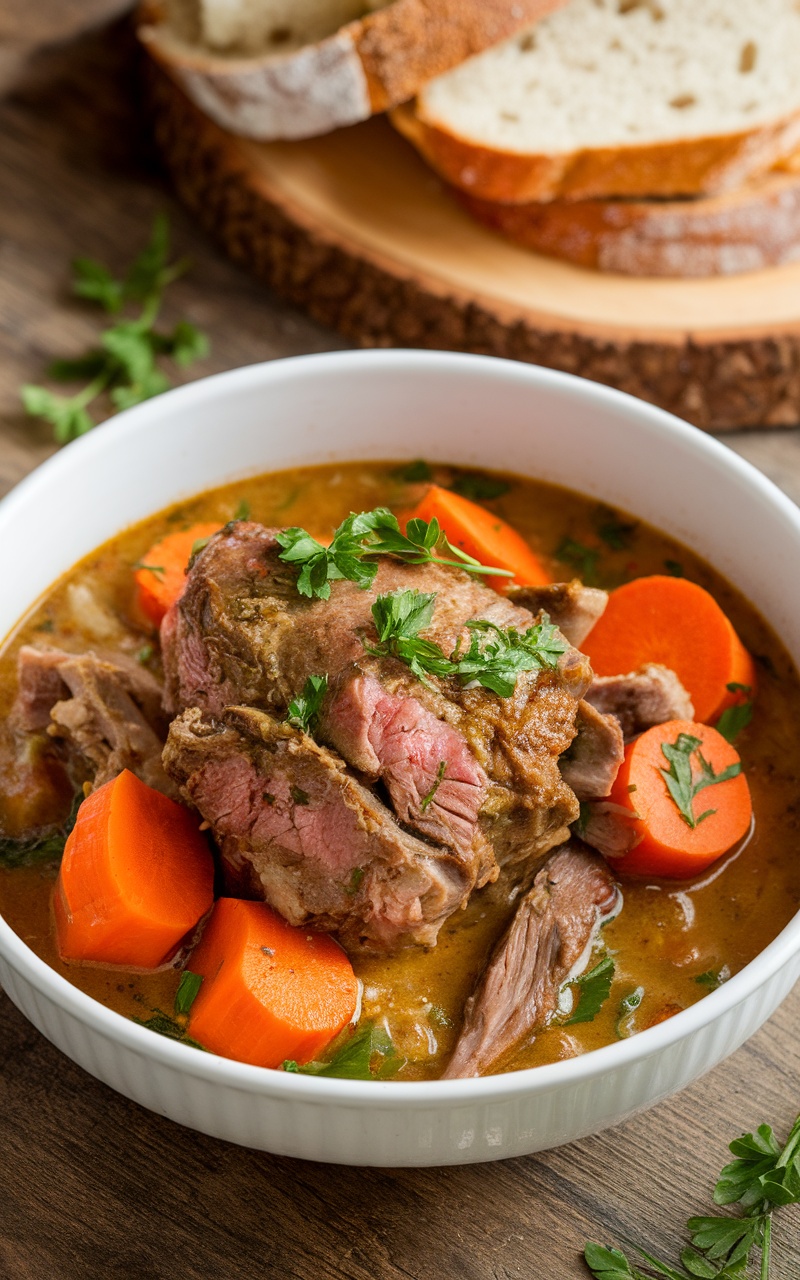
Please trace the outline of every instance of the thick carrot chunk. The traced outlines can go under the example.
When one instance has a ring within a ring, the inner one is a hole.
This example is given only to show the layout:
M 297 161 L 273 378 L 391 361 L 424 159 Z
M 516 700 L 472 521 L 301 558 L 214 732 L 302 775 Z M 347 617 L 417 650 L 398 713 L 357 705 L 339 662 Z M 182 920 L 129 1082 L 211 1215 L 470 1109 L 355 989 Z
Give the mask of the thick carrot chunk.
M 416 508 L 408 515 L 407 519 L 419 518 L 429 522 L 435 517 L 452 545 L 479 561 L 483 565 L 510 570 L 514 578 L 486 577 L 486 583 L 502 593 L 510 585 L 545 585 L 552 580 L 524 538 L 506 522 L 485 508 L 447 489 L 432 485 Z
M 737 701 L 739 691 L 728 688 L 732 684 L 755 689 L 756 677 L 753 660 L 738 638 L 731 623 L 712 596 L 700 586 L 685 579 L 657 575 L 634 580 L 611 592 L 606 610 L 581 646 L 598 677 L 626 674 L 646 663 L 661 663 L 675 672 L 692 698 L 695 720 L 709 723 Z
M 747 780 L 741 771 L 738 753 L 720 733 L 706 725 L 687 721 L 673 721 L 653 727 L 630 743 L 608 800 L 616 807 L 620 821 L 630 828 L 632 848 L 619 858 L 610 859 L 616 870 L 626 874 L 688 878 L 698 874 L 745 838 L 752 820 L 752 804 Z M 727 772 L 734 774 L 718 782 L 711 780 Z M 665 774 L 669 774 L 678 799 L 673 795 Z
M 182 595 L 185 584 L 187 567 L 196 543 L 206 540 L 220 529 L 219 524 L 198 523 L 185 530 L 170 534 L 158 541 L 142 559 L 135 571 L 138 604 L 144 614 L 157 626 L 173 603 Z
M 213 859 L 195 818 L 187 809 L 144 784 L 127 770 L 92 794 L 80 807 L 75 825 L 66 844 L 53 900 L 58 947 L 63 960 L 88 961 L 153 969 L 168 960 L 184 937 L 213 905 Z
M 302 1064 L 316 1057 L 353 1018 L 358 1003 L 358 983 L 347 955 L 331 937 L 290 926 L 265 903 L 223 898 L 217 901 L 199 944 L 190 958 L 190 969 L 204 978 L 190 1015 L 189 1034 L 205 1048 L 217 1054 L 254 1065 L 277 1068 L 287 1058 Z

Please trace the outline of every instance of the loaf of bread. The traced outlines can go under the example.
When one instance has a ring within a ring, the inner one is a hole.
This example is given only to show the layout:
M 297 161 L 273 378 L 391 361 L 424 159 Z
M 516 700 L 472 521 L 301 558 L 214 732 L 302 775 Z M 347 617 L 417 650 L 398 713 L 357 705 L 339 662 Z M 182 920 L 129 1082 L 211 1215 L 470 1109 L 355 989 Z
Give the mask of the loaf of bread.
M 396 124 L 449 183 L 480 199 L 506 203 L 616 197 L 676 197 L 732 191 L 768 171 L 800 146 L 800 5 L 794 0 L 573 0 L 529 29 L 427 84 L 412 104 L 393 114 Z
M 140 10 L 139 36 L 147 48 L 207 115 L 231 132 L 261 140 L 304 138 L 355 123 L 412 97 L 430 79 L 526 27 L 565 0 L 145 0 Z

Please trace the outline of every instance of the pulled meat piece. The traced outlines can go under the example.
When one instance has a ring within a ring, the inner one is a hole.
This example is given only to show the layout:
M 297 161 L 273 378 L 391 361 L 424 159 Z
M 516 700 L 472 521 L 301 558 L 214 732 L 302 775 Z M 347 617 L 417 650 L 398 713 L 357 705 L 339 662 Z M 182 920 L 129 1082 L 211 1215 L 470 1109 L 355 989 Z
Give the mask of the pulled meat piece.
M 577 578 L 568 583 L 558 583 L 541 586 L 529 586 L 513 587 L 508 591 L 508 598 L 534 615 L 544 611 L 572 645 L 579 647 L 604 612 L 608 601 L 608 593 L 602 590 L 586 586 Z
M 624 757 L 623 733 L 616 716 L 602 714 L 586 699 L 579 704 L 577 715 L 577 734 L 569 749 L 561 759 L 560 766 L 562 777 L 581 802 L 609 795 Z
M 348 949 L 389 950 L 406 943 L 434 944 L 442 921 L 465 902 L 475 884 L 480 865 L 473 859 L 428 845 L 401 828 L 374 794 L 348 773 L 341 759 L 296 729 L 252 708 L 232 707 L 219 718 L 204 717 L 198 708 L 187 710 L 172 723 L 164 756 L 165 767 L 181 788 L 181 794 L 210 823 L 221 851 L 228 881 L 235 891 L 266 900 L 291 923 L 337 934 Z
M 645 664 L 636 671 L 627 675 L 595 678 L 585 697 L 599 712 L 616 717 L 619 722 L 626 742 L 653 726 L 674 719 L 693 720 L 694 708 L 688 693 L 674 672 L 661 664 Z
M 70 751 L 78 752 L 93 771 L 93 790 L 128 768 L 144 782 L 172 797 L 177 792 L 165 773 L 160 759 L 167 728 L 161 706 L 162 691 L 158 680 L 138 664 L 121 655 L 74 654 L 59 650 L 22 646 L 18 656 L 19 691 L 9 719 L 14 729 L 26 733 L 46 731 L 52 738 L 64 741 Z
M 618 906 L 618 890 L 604 860 L 572 841 L 553 854 L 537 875 L 529 892 L 522 898 L 511 923 L 492 956 L 475 992 L 466 1003 L 462 1030 L 443 1078 L 452 1079 L 485 1074 L 499 1058 L 546 1023 L 557 1007 L 560 987 L 587 949 L 598 922 Z
M 214 536 L 192 565 L 184 594 L 163 621 L 162 634 L 169 711 L 195 706 L 216 717 L 229 705 L 249 705 L 281 717 L 311 674 L 327 673 L 329 685 L 316 735 L 374 783 L 385 787 L 398 818 L 425 839 L 455 853 L 468 853 L 482 865 L 481 879 L 495 875 L 494 861 L 535 859 L 567 837 L 569 824 L 577 817 L 577 802 L 558 771 L 558 759 L 574 738 L 576 708 L 592 677 L 587 659 L 569 648 L 555 671 L 523 672 L 510 699 L 434 676 L 424 685 L 398 659 L 369 655 L 363 643 L 377 643 L 371 609 L 377 594 L 409 589 L 438 593 L 433 621 L 424 634 L 449 654 L 465 633 L 465 622 L 476 617 L 524 630 L 534 624 L 533 616 L 465 573 L 435 565 L 407 565 L 382 556 L 373 586 L 365 591 L 349 581 L 333 582 L 330 601 L 310 600 L 297 594 L 297 570 L 281 562 L 274 532 L 249 522 L 236 522 Z

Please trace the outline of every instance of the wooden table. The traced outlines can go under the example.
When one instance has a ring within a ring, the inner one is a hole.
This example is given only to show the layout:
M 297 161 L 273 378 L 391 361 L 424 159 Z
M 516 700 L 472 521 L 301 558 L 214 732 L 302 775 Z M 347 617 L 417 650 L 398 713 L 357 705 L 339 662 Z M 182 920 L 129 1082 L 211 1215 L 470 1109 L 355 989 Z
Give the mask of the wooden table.
M 729 1139 L 765 1120 L 784 1132 L 800 1107 L 800 988 L 758 1036 L 699 1084 L 618 1129 L 556 1151 L 503 1164 L 428 1171 L 372 1171 L 313 1165 L 235 1148 L 188 1131 L 143 1110 L 96 1082 L 44 1041 L 0 992 L 0 1276 L 5 1280 L 225 1280 L 230 1277 L 318 1280 L 574 1280 L 586 1275 L 579 1258 L 585 1240 L 632 1237 L 673 1259 L 686 1216 L 705 1209 Z M 167 319 L 185 314 L 212 334 L 213 354 L 193 374 L 343 344 L 269 296 L 217 255 L 170 199 L 149 151 L 145 124 L 135 113 L 135 82 L 126 34 L 117 30 L 40 63 L 31 82 L 0 110 L 0 490 L 6 491 L 52 450 L 48 430 L 23 418 L 17 396 L 19 383 L 39 380 L 48 358 L 82 350 L 94 333 L 94 316 L 66 296 L 66 263 L 76 254 L 89 252 L 121 266 L 144 237 L 154 211 L 169 209 L 178 247 L 193 258 L 193 273 L 173 289 Z M 800 501 L 800 432 L 742 434 L 728 441 Z M 800 1213 L 789 1211 L 778 1232 L 774 1280 L 787 1280 L 800 1274 Z

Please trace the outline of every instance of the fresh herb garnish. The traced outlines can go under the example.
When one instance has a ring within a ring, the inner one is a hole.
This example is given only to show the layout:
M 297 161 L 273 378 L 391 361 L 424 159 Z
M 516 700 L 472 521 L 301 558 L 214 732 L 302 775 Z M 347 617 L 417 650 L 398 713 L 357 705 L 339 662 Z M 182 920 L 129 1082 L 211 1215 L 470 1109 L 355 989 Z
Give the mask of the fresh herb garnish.
M 485 501 L 491 501 L 505 495 L 511 487 L 508 481 L 499 477 L 480 472 L 469 472 L 457 476 L 449 487 L 454 492 L 470 500 L 478 502 Z
M 617 512 L 610 508 L 602 507 L 597 510 L 595 516 L 597 532 L 602 541 L 613 551 L 621 551 L 629 549 L 637 527 L 636 522 L 626 521 L 621 520 Z
M 600 556 L 600 552 L 571 537 L 564 537 L 555 549 L 554 555 L 559 561 L 570 566 L 579 576 L 582 582 L 587 585 L 594 585 L 597 580 L 597 567 Z
M 295 804 L 302 806 L 307 806 L 310 802 L 310 797 L 308 792 L 293 783 L 290 787 L 290 795 Z
M 702 740 L 689 734 L 680 733 L 673 744 L 662 743 L 661 749 L 670 766 L 668 770 L 659 770 L 681 817 L 691 829 L 695 829 L 702 821 L 716 813 L 716 809 L 708 809 L 696 818 L 693 808 L 693 802 L 696 795 L 706 787 L 718 784 L 741 774 L 741 762 L 736 762 L 717 774 L 710 763 L 705 759 L 700 750 Z M 701 769 L 699 778 L 694 779 L 691 759 L 694 754 Z
M 684 566 L 680 563 L 673 559 L 665 559 L 664 566 L 670 576 L 682 578 L 686 576 Z
M 183 970 L 179 982 L 174 1004 L 176 1015 L 187 1017 L 198 994 L 203 981 L 203 976 L 188 970 Z
M 639 986 L 622 998 L 620 1002 L 618 1015 L 615 1027 L 617 1038 L 626 1038 L 633 1033 L 633 1015 L 640 1006 L 645 993 L 643 986 Z
M 442 759 L 439 763 L 436 775 L 432 786 L 428 793 L 421 799 L 419 808 L 421 813 L 425 812 L 432 802 L 445 776 L 446 768 L 446 761 Z
M 154 1009 L 152 1014 L 148 1019 L 131 1018 L 136 1024 L 170 1039 L 175 1040 L 194 1048 L 205 1051 L 203 1046 L 186 1034 L 185 1027 L 174 1018 L 159 1009 Z
M 428 1020 L 436 1026 L 442 1028 L 448 1028 L 453 1026 L 453 1021 L 440 1006 L 430 1005 L 427 1011 Z
M 358 1028 L 352 1036 L 329 1061 L 314 1061 L 301 1066 L 292 1060 L 283 1061 L 283 1071 L 304 1074 L 362 1080 L 384 1080 L 397 1073 L 405 1064 L 405 1059 L 398 1054 L 390 1035 L 384 1027 L 368 1022 Z
M 73 396 L 56 395 L 42 386 L 24 385 L 20 394 L 27 413 L 53 425 L 56 442 L 63 444 L 89 431 L 96 424 L 87 409 L 103 392 L 108 393 L 115 408 L 120 411 L 169 389 L 170 380 L 157 363 L 158 357 L 169 357 L 181 368 L 208 354 L 208 338 L 187 321 L 180 321 L 169 334 L 155 329 L 165 288 L 188 268 L 185 261 L 169 263 L 169 229 L 167 217 L 160 213 L 154 222 L 150 240 L 122 281 L 115 279 L 104 265 L 82 257 L 73 263 L 73 294 L 100 305 L 108 315 L 117 315 L 128 303 L 140 307 L 136 318 L 120 320 L 101 333 L 99 346 L 78 359 L 54 361 L 48 370 L 49 376 L 58 381 L 87 380 L 85 387 Z
M 778 1208 L 800 1203 L 800 1120 L 798 1116 L 783 1148 L 778 1144 L 770 1127 L 762 1124 L 754 1133 L 744 1135 L 729 1145 L 735 1159 L 722 1170 L 714 1191 L 714 1202 L 721 1206 L 738 1204 L 740 1215 L 693 1217 L 686 1222 L 691 1241 L 681 1252 L 679 1265 L 668 1265 L 638 1246 L 631 1246 L 644 1261 L 645 1267 L 635 1265 L 618 1249 L 590 1243 L 585 1246 L 584 1259 L 594 1280 L 655 1280 L 658 1276 L 672 1280 L 745 1280 L 755 1251 L 760 1253 L 759 1280 L 769 1280 L 774 1210 Z
M 715 727 L 729 743 L 733 743 L 740 732 L 751 723 L 753 712 L 753 704 L 750 698 L 752 691 L 751 686 L 733 682 L 726 685 L 728 692 L 741 694 L 743 700 L 724 710 L 718 720 Z
M 150 644 L 146 644 L 138 650 L 136 657 L 137 661 L 142 665 L 147 665 L 152 659 L 154 655 L 154 647 Z
M 615 971 L 615 965 L 612 957 L 607 955 L 591 969 L 577 978 L 564 985 L 576 989 L 578 994 L 578 1003 L 572 1014 L 561 1023 L 566 1026 L 592 1021 L 609 997 Z
M 242 499 L 239 503 L 232 517 L 233 521 L 249 521 L 251 518 L 251 508 L 248 500 Z
M 131 566 L 131 570 L 138 571 L 144 570 L 149 571 L 158 576 L 162 576 L 165 574 L 166 570 L 164 566 L 154 566 L 140 561 L 136 561 Z
M 410 520 L 405 534 L 401 532 L 397 519 L 387 508 L 378 508 L 371 511 L 350 515 L 337 529 L 330 544 L 326 547 L 301 528 L 295 527 L 280 531 L 277 540 L 282 549 L 278 557 L 284 562 L 299 567 L 297 590 L 301 595 L 326 599 L 330 597 L 330 582 L 349 579 L 365 590 L 371 585 L 377 573 L 374 556 L 390 555 L 412 564 L 433 563 L 457 567 L 476 574 L 512 577 L 509 570 L 484 566 L 449 543 L 435 518 L 429 522 L 417 519 Z
M 357 893 L 359 888 L 365 877 L 365 870 L 361 867 L 357 867 L 353 869 L 349 882 L 345 888 L 345 892 L 349 895 L 353 896 Z
M 327 674 L 321 675 L 312 675 L 308 677 L 300 694 L 288 704 L 287 721 L 296 728 L 308 734 L 312 733 L 318 721 L 321 709 L 328 687 L 328 679 Z
M 84 798 L 83 793 L 79 792 L 74 796 L 69 815 L 61 825 L 39 836 L 28 839 L 18 839 L 0 835 L 0 866 L 11 869 L 58 862 L 63 854 L 66 841 L 75 824 L 79 807 Z
M 433 477 L 433 473 L 429 464 L 424 459 L 417 459 L 393 472 L 393 477 L 405 483 L 421 483 L 431 481 Z
M 726 965 L 718 970 L 708 970 L 696 976 L 694 980 L 697 984 L 713 989 L 719 988 L 730 976 L 730 968 Z
M 393 656 L 404 662 L 423 683 L 427 683 L 427 676 L 455 677 L 465 686 L 474 682 L 504 697 L 513 695 L 519 673 L 531 670 L 555 669 L 568 645 L 546 614 L 542 614 L 541 621 L 522 633 L 513 628 L 504 630 L 486 619 L 472 619 L 465 624 L 471 638 L 466 652 L 459 644 L 448 657 L 437 643 L 420 637 L 418 633 L 431 623 L 436 594 L 408 590 L 378 596 L 371 610 L 380 642 L 376 646 L 364 645 L 368 652 L 378 656 Z

